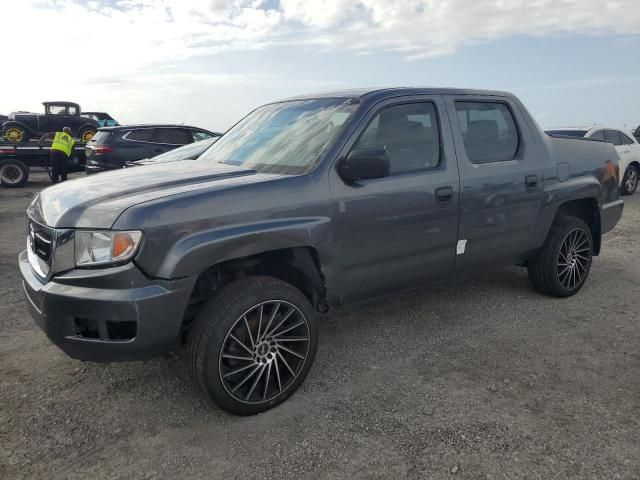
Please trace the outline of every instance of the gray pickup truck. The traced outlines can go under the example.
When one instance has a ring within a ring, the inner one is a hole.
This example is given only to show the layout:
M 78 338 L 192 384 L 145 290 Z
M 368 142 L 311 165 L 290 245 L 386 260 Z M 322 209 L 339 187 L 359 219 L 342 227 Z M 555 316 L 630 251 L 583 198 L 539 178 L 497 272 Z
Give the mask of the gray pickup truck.
M 508 93 L 454 89 L 392 88 L 304 96 L 262 106 L 241 120 L 196 161 L 181 161 L 106 173 L 50 187 L 36 196 L 28 209 L 27 249 L 18 257 L 31 315 L 55 344 L 75 359 L 95 361 L 132 360 L 162 354 L 185 345 L 192 375 L 206 397 L 227 411 L 245 416 L 278 405 L 296 390 L 311 368 L 318 341 L 317 317 L 341 305 L 507 265 L 525 265 L 534 288 L 549 296 L 566 297 L 579 292 L 601 247 L 601 236 L 615 226 L 622 214 L 617 153 L 609 143 L 575 138 L 553 138 L 544 134 L 518 99 Z

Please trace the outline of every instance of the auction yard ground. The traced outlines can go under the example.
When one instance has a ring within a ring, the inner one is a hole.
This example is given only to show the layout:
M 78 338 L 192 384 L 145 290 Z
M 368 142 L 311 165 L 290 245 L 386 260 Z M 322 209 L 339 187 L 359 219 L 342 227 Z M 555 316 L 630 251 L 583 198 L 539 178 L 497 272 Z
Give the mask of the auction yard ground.
M 25 243 L 24 212 L 34 193 L 47 186 L 44 174 L 35 174 L 26 189 L 0 189 L 0 478 L 199 478 L 293 478 L 511 478 L 640 478 L 640 193 L 626 200 L 622 222 L 605 238 L 602 255 L 595 260 L 589 280 L 581 292 L 570 299 L 550 299 L 532 291 L 524 269 L 512 267 L 443 286 L 420 289 L 335 313 L 321 323 L 319 351 L 307 381 L 293 397 L 276 409 L 254 417 L 233 417 L 205 404 L 189 378 L 183 354 L 140 363 L 94 364 L 71 360 L 50 343 L 29 317 L 23 299 L 17 257 Z

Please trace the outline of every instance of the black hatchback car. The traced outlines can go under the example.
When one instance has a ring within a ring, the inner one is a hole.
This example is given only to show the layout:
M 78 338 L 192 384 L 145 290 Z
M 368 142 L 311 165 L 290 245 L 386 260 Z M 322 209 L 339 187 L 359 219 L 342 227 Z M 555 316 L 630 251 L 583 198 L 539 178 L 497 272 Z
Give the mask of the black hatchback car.
M 130 125 L 101 128 L 86 146 L 86 173 L 91 174 L 109 170 L 120 169 L 128 162 L 153 157 L 185 145 L 209 138 L 222 136 L 221 134 L 194 127 L 181 125 Z

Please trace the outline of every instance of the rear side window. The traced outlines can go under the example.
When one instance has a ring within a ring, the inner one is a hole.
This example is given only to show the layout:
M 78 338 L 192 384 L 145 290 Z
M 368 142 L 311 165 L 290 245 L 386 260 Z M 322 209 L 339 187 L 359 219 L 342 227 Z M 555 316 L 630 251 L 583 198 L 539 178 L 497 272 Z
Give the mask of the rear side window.
M 156 131 L 156 136 L 154 141 L 158 143 L 177 145 L 185 145 L 193 142 L 193 138 L 187 129 L 177 128 L 157 128 Z
M 434 104 L 430 102 L 423 102 L 391 106 L 384 109 L 373 118 L 352 149 L 385 149 L 389 157 L 391 174 L 395 174 L 432 168 L 436 167 L 440 161 L 440 139 L 438 122 Z
M 128 140 L 144 142 L 151 142 L 153 138 L 153 133 L 154 133 L 153 129 L 148 128 L 146 129 L 140 129 L 132 130 L 123 136 Z
M 605 140 L 604 136 L 604 132 L 602 130 L 598 130 L 591 135 L 590 138 L 601 140 Z
M 621 141 L 621 144 L 624 145 L 634 144 L 633 140 L 623 132 L 619 132 L 620 137 Z
M 622 144 L 620 137 L 619 132 L 614 130 L 605 130 L 604 133 L 605 140 L 617 146 Z
M 69 106 L 68 109 L 68 115 L 76 115 L 78 114 L 77 109 L 75 106 Z
M 519 135 L 514 118 L 508 106 L 504 103 L 492 102 L 455 102 L 456 110 L 467 156 L 472 163 L 487 163 L 511 160 L 515 157 L 519 143 Z

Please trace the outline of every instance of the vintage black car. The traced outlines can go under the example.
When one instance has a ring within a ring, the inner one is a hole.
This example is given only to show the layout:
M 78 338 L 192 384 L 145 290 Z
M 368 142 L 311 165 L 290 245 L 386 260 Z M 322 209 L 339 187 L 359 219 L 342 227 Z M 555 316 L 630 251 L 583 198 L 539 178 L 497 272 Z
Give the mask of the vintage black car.
M 73 136 L 84 142 L 89 141 L 95 134 L 99 126 L 98 121 L 92 118 L 82 116 L 80 106 L 72 102 L 59 101 L 55 102 L 43 102 L 45 109 L 44 114 L 19 111 L 10 113 L 7 120 L 2 124 L 2 135 L 6 141 L 18 143 L 27 141 L 32 138 L 37 138 L 46 133 L 62 130 L 66 126 L 71 128 Z

